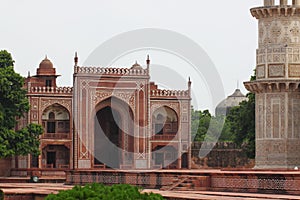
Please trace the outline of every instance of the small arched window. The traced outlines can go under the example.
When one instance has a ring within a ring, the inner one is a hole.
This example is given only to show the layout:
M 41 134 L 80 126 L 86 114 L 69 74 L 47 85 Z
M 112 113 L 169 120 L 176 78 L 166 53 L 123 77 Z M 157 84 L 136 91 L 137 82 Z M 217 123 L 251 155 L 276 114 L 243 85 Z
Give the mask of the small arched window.
M 55 120 L 55 114 L 52 112 L 50 112 L 48 116 L 49 120 L 47 123 L 47 133 L 55 133 L 56 131 L 56 124 L 54 120 Z
M 55 120 L 55 114 L 52 112 L 50 112 L 48 116 L 49 120 Z

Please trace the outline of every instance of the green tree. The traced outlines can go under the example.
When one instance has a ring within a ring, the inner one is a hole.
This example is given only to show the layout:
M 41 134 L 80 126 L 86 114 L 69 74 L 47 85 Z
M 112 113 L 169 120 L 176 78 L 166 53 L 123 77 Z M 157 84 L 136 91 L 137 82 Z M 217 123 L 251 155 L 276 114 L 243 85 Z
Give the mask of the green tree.
M 161 195 L 152 193 L 141 193 L 141 189 L 137 187 L 126 184 L 119 184 L 110 186 L 106 186 L 102 184 L 94 183 L 92 184 L 88 184 L 84 186 L 76 186 L 70 190 L 61 191 L 57 194 L 51 194 L 47 196 L 45 200 L 101 200 L 99 199 L 108 200 L 138 200 L 136 199 L 145 200 L 162 200 L 164 199 Z
M 254 158 L 255 156 L 255 96 L 252 92 L 247 94 L 248 100 L 246 101 L 242 101 L 239 105 L 239 106 L 232 108 L 227 116 L 226 121 L 229 124 L 231 132 L 234 134 L 234 142 L 245 149 L 249 158 Z
M 225 119 L 224 116 L 212 116 L 208 110 L 201 111 L 197 111 L 193 110 L 192 113 L 192 136 L 194 137 L 194 141 L 197 142 L 201 142 L 205 140 L 208 141 L 233 141 L 233 137 L 230 131 L 228 124 L 224 124 Z
M 230 128 L 230 124 L 228 123 L 226 123 L 226 117 L 224 116 L 220 116 L 216 117 L 221 119 L 218 120 L 221 121 L 219 124 L 222 128 L 221 134 L 219 138 L 219 141 L 226 142 L 232 142 L 234 141 L 234 137 L 235 137 L 233 132 L 232 132 Z
M 0 68 L 4 68 L 14 66 L 14 62 L 15 62 L 12 58 L 11 54 L 5 50 L 1 50 L 0 53 Z
M 192 111 L 191 121 L 192 132 L 192 136 L 194 139 L 194 141 L 203 141 L 207 133 L 210 123 L 212 117 L 208 110 L 201 111 L 193 110 Z
M 225 124 L 226 124 L 230 127 L 230 131 L 234 134 L 234 142 L 243 148 L 244 148 L 249 158 L 255 158 L 255 94 L 251 93 L 247 93 L 248 100 L 244 101 L 242 101 L 239 105 L 239 106 L 232 108 L 227 116 Z M 252 75 L 250 78 L 251 82 L 252 81 L 256 80 L 256 75 Z M 255 74 L 255 70 L 254 69 L 254 74 Z
M 0 53 L 0 158 L 1 158 L 13 155 L 25 155 L 29 153 L 38 154 L 39 152 L 39 136 L 42 132 L 42 126 L 34 124 L 30 124 L 26 127 L 21 130 L 14 131 L 15 126 L 17 122 L 17 118 L 23 118 L 24 113 L 28 112 L 29 108 L 29 104 L 28 100 L 26 96 L 26 90 L 23 89 L 24 82 L 24 78 L 15 72 L 13 66 L 14 61 L 11 56 L 12 55 L 3 49 Z

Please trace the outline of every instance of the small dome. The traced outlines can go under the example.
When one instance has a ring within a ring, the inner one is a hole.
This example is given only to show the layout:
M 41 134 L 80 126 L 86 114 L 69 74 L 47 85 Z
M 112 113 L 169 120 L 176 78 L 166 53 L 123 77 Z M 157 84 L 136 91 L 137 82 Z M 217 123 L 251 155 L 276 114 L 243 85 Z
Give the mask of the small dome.
M 247 98 L 240 90 L 241 89 L 236 89 L 232 95 L 230 95 L 225 99 L 220 102 L 217 106 L 215 110 L 216 117 L 218 115 L 224 115 L 228 114 L 228 113 L 232 107 L 238 106 L 240 102 L 241 102 L 248 99 Z
M 44 60 L 43 59 L 39 65 L 39 68 L 37 68 L 37 76 L 56 76 L 56 70 L 53 66 L 53 64 L 47 57 L 47 55 Z
M 39 64 L 39 68 L 43 68 L 44 69 L 49 68 L 47 69 L 52 68 L 53 68 L 53 64 L 47 57 L 47 55 L 44 60 L 41 60 L 43 61 Z
M 131 69 L 142 69 L 142 68 L 137 62 L 136 60 L 136 63 L 133 65 L 132 65 Z

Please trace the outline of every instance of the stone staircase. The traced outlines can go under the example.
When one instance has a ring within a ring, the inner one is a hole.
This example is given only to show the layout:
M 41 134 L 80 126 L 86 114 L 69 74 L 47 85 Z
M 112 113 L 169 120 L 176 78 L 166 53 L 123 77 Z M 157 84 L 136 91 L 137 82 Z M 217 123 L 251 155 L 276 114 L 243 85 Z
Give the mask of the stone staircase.
M 166 191 L 186 191 L 193 190 L 193 191 L 197 190 L 202 191 L 206 191 L 210 189 L 210 177 L 208 176 L 176 176 L 172 181 L 172 183 L 163 187 L 159 189 L 161 190 Z

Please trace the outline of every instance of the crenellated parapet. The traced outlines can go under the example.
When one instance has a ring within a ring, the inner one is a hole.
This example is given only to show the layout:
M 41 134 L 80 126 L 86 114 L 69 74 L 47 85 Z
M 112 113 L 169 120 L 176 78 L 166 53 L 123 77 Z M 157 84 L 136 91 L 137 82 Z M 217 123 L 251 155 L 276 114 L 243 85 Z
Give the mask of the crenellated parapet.
M 114 68 L 96 67 L 81 67 L 78 66 L 74 67 L 74 74 L 86 74 L 105 75 L 111 75 L 128 76 L 148 76 L 149 74 L 148 69 L 138 68 Z
M 73 88 L 71 87 L 30 87 L 28 93 L 31 94 L 72 94 L 73 92 Z
M 189 98 L 190 97 L 189 92 L 189 90 L 170 90 L 154 89 L 156 90 L 151 90 L 151 97 L 173 97 L 177 98 L 181 97 L 185 97 Z

